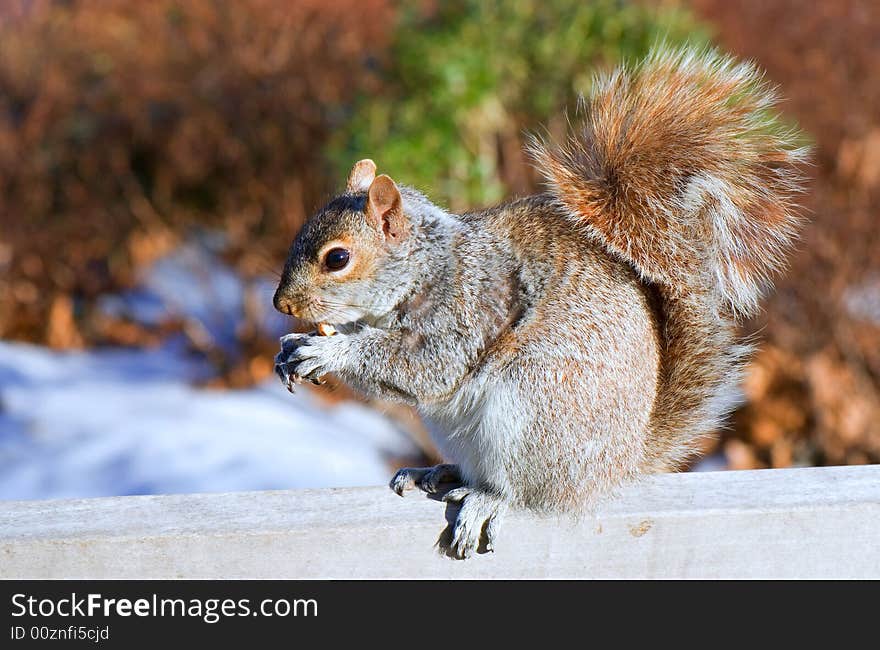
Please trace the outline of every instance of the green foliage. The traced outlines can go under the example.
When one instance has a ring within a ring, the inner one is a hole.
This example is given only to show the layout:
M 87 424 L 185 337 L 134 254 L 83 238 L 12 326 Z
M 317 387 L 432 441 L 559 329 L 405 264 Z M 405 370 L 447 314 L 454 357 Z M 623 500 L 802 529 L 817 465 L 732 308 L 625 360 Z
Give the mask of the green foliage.
M 643 56 L 653 44 L 664 41 L 672 45 L 707 42 L 705 31 L 686 11 L 673 7 L 659 8 L 616 0 L 455 0 L 436 4 L 429 10 L 414 7 L 400 9 L 388 65 L 382 69 L 384 88 L 378 95 L 360 97 L 350 124 L 338 136 L 330 153 L 343 176 L 353 161 L 366 156 L 375 159 L 381 171 L 422 190 L 455 209 L 493 203 L 512 191 L 527 190 L 533 182 L 520 152 L 523 130 L 545 126 L 556 132 L 565 128 L 564 111 L 573 107 L 578 95 L 589 90 L 593 73 L 600 68 Z

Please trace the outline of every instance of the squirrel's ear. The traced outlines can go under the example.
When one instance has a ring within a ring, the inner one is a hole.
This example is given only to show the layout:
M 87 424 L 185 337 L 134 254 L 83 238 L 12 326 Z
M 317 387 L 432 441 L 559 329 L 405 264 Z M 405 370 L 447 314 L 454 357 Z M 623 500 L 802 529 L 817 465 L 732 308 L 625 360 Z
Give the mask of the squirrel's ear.
M 351 192 L 365 191 L 369 188 L 375 177 L 377 167 L 373 161 L 369 159 L 363 159 L 354 164 L 347 181 L 347 190 Z
M 409 231 L 409 224 L 403 212 L 400 192 L 392 179 L 388 176 L 383 174 L 375 178 L 369 187 L 367 204 L 365 210 L 368 223 L 385 235 L 386 239 L 392 242 L 399 241 L 405 238 Z

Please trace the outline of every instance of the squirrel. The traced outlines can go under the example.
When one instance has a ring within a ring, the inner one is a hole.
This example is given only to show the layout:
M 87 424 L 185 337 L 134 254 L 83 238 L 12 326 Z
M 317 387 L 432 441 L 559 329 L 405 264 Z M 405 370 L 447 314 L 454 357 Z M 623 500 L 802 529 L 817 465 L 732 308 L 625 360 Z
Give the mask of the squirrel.
M 694 454 L 701 439 L 713 433 L 740 399 L 737 385 L 750 347 L 736 339 L 735 322 L 756 312 L 759 299 L 795 241 L 802 221 L 794 202 L 804 183 L 799 168 L 809 155 L 795 128 L 785 128 L 774 109 L 778 96 L 756 67 L 712 50 L 658 48 L 640 62 L 597 77 L 578 109 L 579 122 L 563 142 L 533 135 L 526 147 L 547 191 L 457 216 L 431 203 L 423 194 L 377 173 L 372 160 L 361 160 L 351 169 L 346 188 L 306 222 L 292 244 L 273 303 L 279 311 L 310 321 L 334 323 L 340 330 L 332 336 L 293 334 L 282 337 L 275 370 L 286 383 L 333 373 L 367 395 L 410 403 L 432 424 L 432 436 L 447 463 L 431 468 L 401 468 L 389 485 L 399 494 L 414 488 L 436 493 L 444 483 L 460 484 L 443 497 L 459 506 L 448 551 L 461 558 L 496 546 L 500 522 L 511 506 L 546 512 L 586 512 L 619 487 L 646 474 L 675 470 Z

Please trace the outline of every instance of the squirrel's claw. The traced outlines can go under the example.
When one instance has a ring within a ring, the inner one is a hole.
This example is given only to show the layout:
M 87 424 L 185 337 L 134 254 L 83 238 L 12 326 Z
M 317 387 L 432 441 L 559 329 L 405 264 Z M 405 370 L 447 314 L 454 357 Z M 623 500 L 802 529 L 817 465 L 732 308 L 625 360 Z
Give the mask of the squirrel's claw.
M 389 483 L 389 487 L 399 496 L 403 496 L 404 492 L 415 488 L 419 480 L 419 473 L 428 471 L 426 468 L 402 468 L 396 472 Z
M 507 507 L 506 503 L 499 497 L 469 486 L 460 486 L 452 489 L 442 496 L 442 500 L 448 504 L 461 504 L 452 529 L 451 541 L 447 544 L 442 544 L 448 554 L 456 558 L 465 559 L 471 556 L 480 549 L 481 540 L 485 542 L 484 548 L 486 552 L 493 551 L 503 515 Z M 390 481 L 389 486 L 399 496 L 417 487 L 428 493 L 437 493 L 442 483 L 455 483 L 461 481 L 461 473 L 458 465 L 443 464 L 428 468 L 401 468 Z
M 438 464 L 428 470 L 418 483 L 418 487 L 427 493 L 434 494 L 438 493 L 441 489 L 441 484 L 453 485 L 462 483 L 462 478 L 459 466 L 452 464 Z
M 290 393 L 294 393 L 295 374 L 291 372 L 289 364 L 285 360 L 285 353 L 282 352 L 275 356 L 275 362 L 274 369 L 276 374 Z
M 447 551 L 455 558 L 466 559 L 479 550 L 481 540 L 485 541 L 484 549 L 488 552 L 494 552 L 495 544 L 503 516 L 507 509 L 507 505 L 500 497 L 471 487 L 466 486 L 451 490 L 442 499 L 448 503 L 461 503 L 461 507 L 457 515 L 452 533 L 452 538 Z
M 294 384 L 307 380 L 317 385 L 322 385 L 322 377 L 327 371 L 325 367 L 329 351 L 324 348 L 331 337 L 319 337 L 314 334 L 306 334 L 294 333 L 280 337 L 281 351 L 275 356 L 275 371 L 288 390 L 292 393 Z
M 454 484 L 462 482 L 459 466 L 450 464 L 440 464 L 433 467 L 423 468 L 402 468 L 397 472 L 389 483 L 389 487 L 400 496 L 406 491 L 418 488 L 430 494 L 434 494 L 440 491 L 440 483 Z
M 298 354 L 295 359 L 296 367 L 296 375 L 302 379 L 307 380 L 316 385 L 322 385 L 321 377 L 326 373 L 323 368 L 323 364 L 317 359 L 301 359 Z

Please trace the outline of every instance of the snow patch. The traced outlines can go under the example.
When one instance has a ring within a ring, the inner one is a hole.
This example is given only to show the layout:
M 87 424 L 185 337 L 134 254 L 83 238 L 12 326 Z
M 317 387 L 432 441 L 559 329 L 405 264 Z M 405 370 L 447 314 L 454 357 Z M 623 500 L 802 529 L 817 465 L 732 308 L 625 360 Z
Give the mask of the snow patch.
M 384 484 L 390 477 L 388 459 L 417 453 L 409 438 L 381 414 L 353 402 L 326 408 L 304 389 L 292 396 L 274 379 L 249 390 L 211 390 L 194 387 L 191 383 L 210 374 L 209 366 L 171 346 L 155 350 L 101 350 L 85 352 L 58 352 L 35 346 L 0 342 L 0 499 L 32 499 L 366 485 Z

